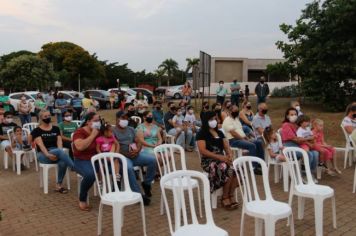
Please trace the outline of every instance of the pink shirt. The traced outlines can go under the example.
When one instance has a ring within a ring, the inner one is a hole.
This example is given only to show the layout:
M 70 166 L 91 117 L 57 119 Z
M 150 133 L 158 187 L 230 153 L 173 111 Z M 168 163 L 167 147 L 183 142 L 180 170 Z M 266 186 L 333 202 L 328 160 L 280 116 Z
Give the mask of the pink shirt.
M 313 134 L 315 139 L 315 144 L 323 144 L 324 136 L 323 132 L 319 132 L 315 130 L 313 130 Z
M 285 122 L 282 124 L 281 131 L 282 140 L 283 144 L 284 142 L 293 141 L 291 140 L 297 137 L 296 133 L 297 129 L 297 126 L 294 124 L 289 122 Z
M 110 152 L 110 151 L 112 147 L 115 142 L 115 140 L 114 136 L 112 136 L 108 138 L 104 136 L 101 136 L 96 139 L 96 144 L 100 146 L 100 151 L 103 152 Z

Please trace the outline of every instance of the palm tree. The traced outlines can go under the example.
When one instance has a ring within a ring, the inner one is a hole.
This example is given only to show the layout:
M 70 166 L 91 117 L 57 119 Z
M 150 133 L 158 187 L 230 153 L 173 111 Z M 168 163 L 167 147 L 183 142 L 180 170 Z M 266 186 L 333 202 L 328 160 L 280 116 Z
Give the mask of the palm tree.
M 167 81 L 167 85 L 169 88 L 170 84 L 169 83 L 174 73 L 174 72 L 178 70 L 178 63 L 174 60 L 170 58 L 165 60 L 160 64 L 158 68 L 160 69 L 168 76 Z
M 187 63 L 186 72 L 187 74 L 189 70 L 192 69 L 193 69 L 194 66 L 198 65 L 200 60 L 198 59 L 200 58 L 186 58 Z
M 157 69 L 155 72 L 155 74 L 158 80 L 158 87 L 159 87 L 161 86 L 162 78 L 165 74 L 165 71 L 162 69 Z

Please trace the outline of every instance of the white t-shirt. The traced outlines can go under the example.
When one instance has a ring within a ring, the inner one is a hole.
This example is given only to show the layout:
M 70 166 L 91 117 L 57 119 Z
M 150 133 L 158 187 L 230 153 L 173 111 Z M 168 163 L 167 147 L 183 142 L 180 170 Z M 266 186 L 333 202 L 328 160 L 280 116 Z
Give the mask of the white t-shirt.
M 194 123 L 196 120 L 194 113 L 192 114 L 187 113 L 185 116 L 184 121 L 189 123 L 190 124 L 194 124 Z
M 348 126 L 352 126 L 355 130 L 356 126 L 356 120 L 352 120 L 350 117 L 346 116 L 343 120 L 342 122 L 342 126 L 344 127 Z
M 246 135 L 243 130 L 241 123 L 238 118 L 233 119 L 233 118 L 229 116 L 223 121 L 222 128 L 223 129 L 227 139 L 230 139 L 235 138 L 231 135 L 230 131 L 234 131 L 238 133 L 242 138 L 246 137 Z
M 172 120 L 174 122 L 178 125 L 182 125 L 183 124 L 184 116 L 182 115 L 177 116 L 179 115 L 175 115 Z
M 277 142 L 272 142 L 269 144 L 268 144 L 267 148 L 271 150 L 273 150 L 271 151 L 275 154 L 278 154 L 280 152 L 280 148 L 278 140 Z
M 313 136 L 313 134 L 310 128 L 311 127 L 308 127 L 305 129 L 301 127 L 299 127 L 297 131 L 297 137 L 307 138 L 308 137 Z

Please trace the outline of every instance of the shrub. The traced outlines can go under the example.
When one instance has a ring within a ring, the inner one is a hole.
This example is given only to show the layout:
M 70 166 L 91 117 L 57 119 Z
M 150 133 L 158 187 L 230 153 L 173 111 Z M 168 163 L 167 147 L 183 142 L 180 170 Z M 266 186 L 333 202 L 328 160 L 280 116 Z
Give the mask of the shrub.
M 301 95 L 299 87 L 296 85 L 289 85 L 291 86 L 287 86 L 280 88 L 275 88 L 272 92 L 271 96 L 274 97 L 297 97 Z

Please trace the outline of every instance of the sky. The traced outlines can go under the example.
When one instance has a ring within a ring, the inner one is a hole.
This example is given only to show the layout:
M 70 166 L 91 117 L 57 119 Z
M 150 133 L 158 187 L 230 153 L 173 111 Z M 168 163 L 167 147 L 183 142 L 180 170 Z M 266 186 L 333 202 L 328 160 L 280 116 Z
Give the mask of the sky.
M 310 0 L 181 0 L 12 0 L 0 0 L 0 55 L 20 50 L 40 51 L 42 45 L 49 42 L 69 41 L 81 46 L 92 54 L 96 53 L 100 60 L 106 60 L 123 64 L 128 62 L 128 67 L 135 71 L 145 70 L 152 73 L 166 58 L 171 58 L 177 61 L 181 69 L 186 68 L 186 58 L 199 57 L 199 50 L 204 51 L 214 57 L 283 58 L 282 53 L 275 47 L 275 41 L 287 39 L 279 29 L 281 23 L 293 24 L 300 15 L 301 11 Z

